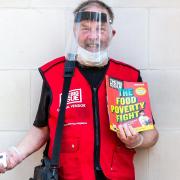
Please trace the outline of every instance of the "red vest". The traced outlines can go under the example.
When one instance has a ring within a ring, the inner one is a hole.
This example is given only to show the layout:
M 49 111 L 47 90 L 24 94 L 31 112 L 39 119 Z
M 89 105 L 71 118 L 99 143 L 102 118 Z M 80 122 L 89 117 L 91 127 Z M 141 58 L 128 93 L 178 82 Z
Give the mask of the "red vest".
M 94 122 L 93 117 L 92 94 L 91 88 L 88 82 L 77 67 L 75 70 L 70 87 L 67 108 L 65 114 L 65 122 L 64 126 L 60 157 L 60 178 L 66 180 L 95 180 L 94 165 Z M 126 148 L 122 142 L 118 139 L 116 134 L 109 129 L 109 124 L 106 101 L 105 78 L 104 78 L 98 90 L 99 113 L 100 125 L 100 165 L 106 177 L 112 180 L 134 180 L 134 173 L 133 158 L 135 151 Z M 61 57 L 50 62 L 40 68 L 40 72 L 49 85 L 52 93 L 52 100 L 49 111 L 49 117 L 48 121 L 50 132 L 50 138 L 49 157 L 51 157 L 56 127 L 60 101 L 64 77 L 63 78 L 65 57 Z M 123 63 L 111 59 L 106 74 L 114 78 L 127 81 L 137 81 L 139 75 L 139 71 L 132 67 Z

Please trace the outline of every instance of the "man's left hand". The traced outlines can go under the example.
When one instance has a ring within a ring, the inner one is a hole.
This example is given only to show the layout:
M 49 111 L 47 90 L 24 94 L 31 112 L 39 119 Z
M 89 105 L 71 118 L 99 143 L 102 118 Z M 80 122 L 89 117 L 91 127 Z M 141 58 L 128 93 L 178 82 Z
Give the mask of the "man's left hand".
M 139 146 L 141 145 L 143 141 L 143 137 L 140 133 L 136 132 L 136 131 L 132 126 L 127 124 L 122 124 L 124 125 L 119 125 L 119 130 L 118 128 L 117 134 L 118 138 L 126 145 L 126 147 L 130 148 L 134 148 Z

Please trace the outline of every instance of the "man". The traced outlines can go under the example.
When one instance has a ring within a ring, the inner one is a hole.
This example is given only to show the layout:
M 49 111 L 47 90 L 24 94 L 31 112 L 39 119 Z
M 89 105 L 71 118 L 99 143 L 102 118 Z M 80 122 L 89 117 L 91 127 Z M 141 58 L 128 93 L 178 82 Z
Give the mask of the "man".
M 76 54 L 76 65 L 69 92 L 65 117 L 65 121 L 61 146 L 59 174 L 60 179 L 71 180 L 95 180 L 109 179 L 116 180 L 133 180 L 135 176 L 133 164 L 134 148 L 148 148 L 155 144 L 158 138 L 158 133 L 156 129 L 140 133 L 138 133 L 130 126 L 120 126 L 117 134 L 113 132 L 109 129 L 109 123 L 107 111 L 105 84 L 105 74 L 115 78 L 127 81 L 141 81 L 140 73 L 138 70 L 126 64 L 113 60 L 108 57 L 108 48 L 111 40 L 115 34 L 115 30 L 112 29 L 112 25 L 114 16 L 111 8 L 101 1 L 92 0 L 81 3 L 74 11 L 74 23 L 73 32 L 75 41 L 70 43 L 75 45 L 69 50 Z M 64 66 L 65 58 L 61 57 L 54 60 L 46 64 L 39 69 L 41 73 L 44 81 L 42 91 L 38 112 L 32 128 L 20 143 L 16 146 L 7 151 L 7 167 L 0 166 L 0 173 L 13 168 L 28 156 L 40 148 L 48 139 L 50 140 L 48 154 L 51 159 L 58 114 L 62 90 Z

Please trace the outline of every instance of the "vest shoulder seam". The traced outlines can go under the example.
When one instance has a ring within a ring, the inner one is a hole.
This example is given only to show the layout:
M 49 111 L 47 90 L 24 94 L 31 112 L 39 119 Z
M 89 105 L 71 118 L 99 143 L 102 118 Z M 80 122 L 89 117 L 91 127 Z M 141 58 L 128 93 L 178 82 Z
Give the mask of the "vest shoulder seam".
M 136 68 L 130 65 L 120 61 L 112 59 L 110 59 L 112 62 L 120 65 L 125 66 L 129 68 L 138 72 L 140 71 Z
M 64 63 L 65 59 L 65 57 L 63 56 L 61 57 L 60 57 L 50 61 L 39 68 L 39 71 L 43 73 L 45 73 L 55 66 L 57 66 L 59 64 Z

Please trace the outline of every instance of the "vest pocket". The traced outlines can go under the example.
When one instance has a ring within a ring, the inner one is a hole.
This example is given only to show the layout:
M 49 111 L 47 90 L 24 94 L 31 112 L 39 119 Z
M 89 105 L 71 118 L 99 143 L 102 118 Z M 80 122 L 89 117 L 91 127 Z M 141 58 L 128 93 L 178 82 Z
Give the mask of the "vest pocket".
M 111 165 L 111 179 L 114 180 L 120 179 L 125 180 L 134 180 L 134 170 L 133 159 L 135 152 L 135 150 L 133 149 L 128 149 L 122 146 L 117 146 L 114 151 L 113 154 Z
M 67 179 L 79 180 L 81 179 L 80 162 L 80 158 L 79 153 L 80 139 L 76 137 L 67 137 L 67 138 L 62 140 L 62 142 L 61 147 L 62 145 L 60 156 L 60 179 L 69 180 Z
M 80 140 L 80 139 L 76 137 L 77 138 L 72 137 L 68 137 L 66 140 L 62 140 L 61 147 L 61 153 L 70 153 L 77 152 L 79 148 Z

